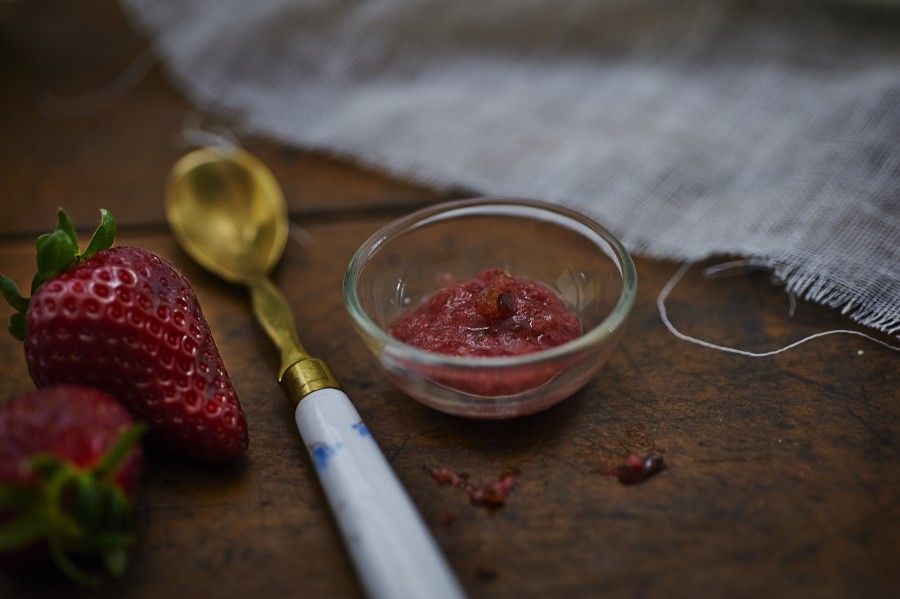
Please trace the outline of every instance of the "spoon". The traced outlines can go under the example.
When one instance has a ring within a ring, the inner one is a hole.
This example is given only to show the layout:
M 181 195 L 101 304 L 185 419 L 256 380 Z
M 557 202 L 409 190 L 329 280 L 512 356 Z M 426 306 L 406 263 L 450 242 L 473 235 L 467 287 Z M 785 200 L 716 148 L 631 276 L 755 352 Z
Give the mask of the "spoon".
M 204 268 L 232 283 L 248 287 L 256 317 L 280 353 L 279 382 L 290 399 L 296 404 L 295 420 L 365 590 L 371 597 L 463 597 L 460 587 L 430 533 L 360 417 L 325 362 L 309 355 L 299 343 L 290 306 L 268 276 L 285 249 L 289 221 L 283 194 L 272 173 L 263 163 L 242 149 L 229 147 L 208 147 L 191 152 L 178 161 L 168 177 L 166 215 L 179 245 Z

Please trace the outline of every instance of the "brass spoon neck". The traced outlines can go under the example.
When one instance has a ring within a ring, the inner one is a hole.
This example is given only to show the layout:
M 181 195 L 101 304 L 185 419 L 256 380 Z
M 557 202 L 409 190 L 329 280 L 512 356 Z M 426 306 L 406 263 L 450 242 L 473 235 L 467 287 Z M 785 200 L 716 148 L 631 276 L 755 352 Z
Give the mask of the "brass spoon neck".
M 296 404 L 306 396 L 315 391 L 326 388 L 340 389 L 340 386 L 331 370 L 325 362 L 316 358 L 307 357 L 288 367 L 281 376 L 280 383 L 290 399 Z

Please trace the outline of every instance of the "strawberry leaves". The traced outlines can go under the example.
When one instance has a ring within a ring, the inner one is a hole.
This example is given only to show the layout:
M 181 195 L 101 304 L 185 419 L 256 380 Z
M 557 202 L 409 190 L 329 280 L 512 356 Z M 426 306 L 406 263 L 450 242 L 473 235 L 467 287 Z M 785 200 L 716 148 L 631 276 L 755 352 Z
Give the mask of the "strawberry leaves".
M 58 222 L 56 230 L 51 233 L 39 236 L 36 243 L 37 255 L 37 271 L 32 282 L 31 289 L 32 294 L 46 281 L 55 277 L 78 261 L 86 260 L 103 250 L 110 248 L 115 238 L 116 226 L 110 212 L 105 209 L 100 209 L 101 221 L 84 252 L 80 254 L 74 224 L 62 208 L 57 210 Z
M 100 580 L 80 568 L 72 558 L 96 555 L 100 557 L 110 574 L 122 575 L 127 562 L 127 552 L 132 542 L 130 530 L 131 505 L 115 481 L 115 472 L 146 430 L 146 426 L 138 424 L 126 429 L 95 466 L 84 470 L 65 460 L 49 454 L 36 455 L 27 462 L 37 480 L 37 485 L 8 484 L 0 487 L 0 509 L 17 515 L 0 526 L 0 553 L 13 551 L 45 540 L 56 565 L 67 575 L 80 584 L 95 586 Z
M 52 233 L 41 235 L 36 241 L 37 272 L 32 279 L 31 290 L 32 294 L 47 280 L 56 276 L 63 271 L 76 260 L 78 249 L 77 244 L 71 240 L 65 231 L 57 230 Z
M 99 252 L 111 247 L 114 241 L 116 233 L 116 225 L 112 215 L 107 209 L 100 209 L 101 221 L 90 240 L 86 249 L 80 256 L 81 261 L 89 259 Z
M 21 296 L 15 283 L 10 279 L 0 273 L 0 293 L 4 298 L 16 311 L 10 318 L 8 328 L 9 332 L 18 340 L 23 341 L 25 334 L 25 315 L 28 305 L 28 300 Z
M 36 242 L 36 251 L 37 271 L 32 280 L 31 287 L 31 295 L 45 282 L 57 276 L 78 261 L 83 261 L 112 246 L 116 232 L 116 224 L 110 212 L 105 209 L 100 209 L 100 222 L 83 253 L 79 251 L 76 231 L 73 222 L 63 209 L 59 208 L 57 212 L 57 228 L 53 232 L 39 236 Z M 25 313 L 27 312 L 28 300 L 20 294 L 16 285 L 10 278 L 0 274 L 0 294 L 17 312 L 10 317 L 8 331 L 17 339 L 24 340 L 26 329 Z
M 62 208 L 58 208 L 57 213 L 58 219 L 57 230 L 65 233 L 66 237 L 71 241 L 77 253 L 77 237 L 74 224 Z M 102 209 L 101 213 L 105 211 Z

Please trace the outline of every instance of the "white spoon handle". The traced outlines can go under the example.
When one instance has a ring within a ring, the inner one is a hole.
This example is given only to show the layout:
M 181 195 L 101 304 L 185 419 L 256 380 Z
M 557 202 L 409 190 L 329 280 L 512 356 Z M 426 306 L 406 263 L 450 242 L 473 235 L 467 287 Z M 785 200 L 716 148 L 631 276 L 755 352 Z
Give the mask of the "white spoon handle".
M 427 528 L 357 412 L 345 394 L 338 389 L 321 389 L 308 395 L 298 404 L 295 414 L 298 430 L 305 443 L 367 595 L 374 598 L 461 598 L 464 594 Z

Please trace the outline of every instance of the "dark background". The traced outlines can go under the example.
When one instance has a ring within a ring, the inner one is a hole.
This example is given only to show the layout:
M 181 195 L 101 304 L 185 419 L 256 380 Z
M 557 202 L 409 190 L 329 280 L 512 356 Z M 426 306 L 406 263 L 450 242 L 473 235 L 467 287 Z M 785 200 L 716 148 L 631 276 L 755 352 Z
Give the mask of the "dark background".
M 749 595 L 888 596 L 900 589 L 900 490 L 898 434 L 900 378 L 895 354 L 858 338 L 833 335 L 772 358 L 752 359 L 707 350 L 675 340 L 659 322 L 654 299 L 677 265 L 638 259 L 639 296 L 621 346 L 598 377 L 570 400 L 540 415 L 507 422 L 476 422 L 442 415 L 419 405 L 385 383 L 341 306 L 340 281 L 352 252 L 376 228 L 408 210 L 466 192 L 439 192 L 403 183 L 323 156 L 249 140 L 246 146 L 272 167 L 285 189 L 293 220 L 310 234 L 305 244 L 292 241 L 277 277 L 293 307 L 307 349 L 330 362 L 471 595 L 488 597 L 569 595 L 658 596 Z M 111 1 L 23 1 L 0 4 L 0 271 L 25 284 L 33 270 L 32 233 L 53 228 L 55 207 L 64 204 L 84 231 L 91 227 L 100 206 L 112 209 L 121 223 L 120 242 L 148 247 L 172 261 L 193 280 L 247 414 L 252 438 L 248 457 L 235 467 L 213 468 L 157 456 L 150 459 L 138 512 L 139 540 L 128 575 L 103 590 L 111 596 L 355 596 L 360 591 L 292 420 L 292 411 L 273 378 L 277 357 L 251 317 L 244 294 L 200 270 L 178 250 L 163 221 L 162 190 L 165 174 L 185 149 L 178 136 L 192 110 L 156 66 L 132 92 L 95 116 L 53 120 L 40 114 L 47 95 L 79 95 L 99 89 L 117 76 L 146 47 Z M 838 313 L 802 303 L 789 319 L 787 296 L 763 273 L 707 280 L 697 267 L 669 299 L 671 317 L 684 332 L 760 352 L 828 328 L 851 327 Z M 444 464 L 487 482 L 509 466 L 522 472 L 506 507 L 494 513 L 469 505 L 463 492 L 435 485 L 423 467 Z M 627 488 L 602 473 L 628 452 L 662 449 L 669 469 L 642 485 Z M 10 336 L 0 336 L 0 396 L 31 389 L 21 348 Z M 57 577 L 0 577 L 0 596 L 57 596 L 71 588 Z

